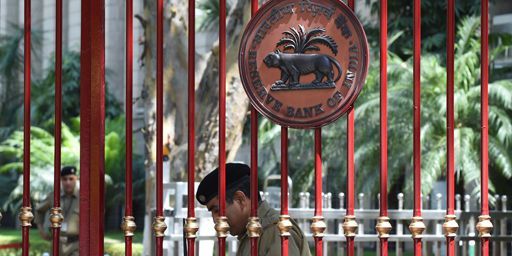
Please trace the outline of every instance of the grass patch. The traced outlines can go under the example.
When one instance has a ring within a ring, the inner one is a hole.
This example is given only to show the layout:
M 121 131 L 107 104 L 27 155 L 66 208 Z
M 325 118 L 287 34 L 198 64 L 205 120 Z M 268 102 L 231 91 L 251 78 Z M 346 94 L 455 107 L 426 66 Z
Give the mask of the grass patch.
M 111 256 L 124 256 L 124 237 L 122 231 L 110 231 L 105 233 L 104 243 L 105 249 L 105 253 Z M 37 229 L 31 229 L 30 234 L 30 255 L 41 255 L 45 252 L 50 252 L 51 248 L 51 242 L 42 239 L 39 235 Z M 0 232 L 0 245 L 3 245 L 17 243 L 21 243 L 21 230 L 11 229 L 2 229 Z M 132 249 L 133 255 L 142 255 L 143 248 L 142 243 L 142 231 L 140 231 L 135 233 Z M 1 250 L 0 248 L 0 256 L 8 256 L 21 255 L 21 249 L 7 249 Z

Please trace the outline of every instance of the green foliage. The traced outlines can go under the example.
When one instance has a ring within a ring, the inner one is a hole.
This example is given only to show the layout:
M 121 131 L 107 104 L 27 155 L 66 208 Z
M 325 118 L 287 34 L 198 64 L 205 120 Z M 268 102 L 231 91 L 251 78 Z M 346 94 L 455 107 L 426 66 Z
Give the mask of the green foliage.
M 79 116 L 80 104 L 80 53 L 75 51 L 63 52 L 62 67 L 62 115 L 64 123 L 70 124 L 72 118 Z M 42 80 L 35 81 L 32 86 L 32 123 L 38 125 L 54 117 L 55 109 L 55 65 L 51 65 L 50 69 Z M 106 118 L 115 118 L 122 114 L 122 106 L 109 91 L 109 86 L 106 84 L 105 105 L 106 107 L 105 112 Z
M 33 126 L 31 129 L 31 144 L 30 161 L 32 167 L 44 167 L 53 165 L 54 155 L 54 136 L 42 128 Z M 0 153 L 5 160 L 5 164 L 0 167 L 0 173 L 7 173 L 11 171 L 22 173 L 23 169 L 23 131 L 16 131 L 0 144 Z M 62 124 L 62 148 L 61 152 L 62 162 L 63 165 L 78 165 L 79 155 L 79 137 L 71 131 L 66 124 Z
M 107 119 L 106 124 L 105 149 L 105 167 L 107 188 L 107 207 L 113 207 L 121 205 L 124 200 L 124 192 L 125 186 L 124 179 L 125 161 L 124 132 L 124 116 L 113 120 Z M 38 201 L 43 200 L 53 189 L 54 138 L 47 130 L 53 126 L 53 122 L 47 122 L 47 128 L 31 127 L 31 195 L 33 200 Z M 3 158 L 3 163 L 0 167 L 0 178 L 4 175 L 6 179 L 15 173 L 21 174 L 23 169 L 23 131 L 16 131 L 0 144 L 0 154 Z M 79 167 L 79 156 L 80 152 L 79 141 L 79 130 L 72 130 L 64 123 L 62 129 L 62 165 L 73 165 Z M 7 193 L 9 195 L 4 203 L 3 208 L 15 212 L 21 204 L 23 177 L 19 175 L 16 187 Z M 135 154 L 133 167 L 134 173 L 134 191 L 144 191 L 144 178 L 143 160 L 141 156 Z M 135 193 L 133 203 L 144 205 L 144 193 Z M 78 118 L 69 120 L 77 126 Z
M 480 55 L 480 42 L 476 32 L 479 28 L 479 18 L 468 18 L 461 21 L 458 27 L 455 64 L 455 132 L 456 170 L 459 182 L 463 183 L 466 191 L 476 196 L 479 194 L 480 164 L 480 85 Z M 421 105 L 422 189 L 424 194 L 429 193 L 434 182 L 445 175 L 446 160 L 446 69 L 442 66 L 439 55 L 426 54 L 422 58 L 421 89 L 422 101 Z M 405 61 L 392 54 L 388 57 L 389 67 L 388 114 L 389 152 L 389 170 L 392 183 L 403 172 L 412 173 L 412 99 L 412 59 Z M 492 172 L 500 173 L 502 178 L 511 179 L 510 157 L 507 152 L 511 151 L 510 143 L 512 117 L 510 80 L 501 80 L 489 84 L 489 116 L 490 130 L 489 152 Z M 373 146 L 364 145 L 356 151 L 356 163 L 364 160 L 365 164 L 361 171 L 361 182 L 368 183 L 366 177 L 379 170 L 379 164 L 366 159 L 378 159 L 379 150 L 378 101 L 379 97 L 378 84 L 366 88 L 356 107 L 356 120 L 366 120 L 362 130 L 366 133 L 377 135 L 375 139 L 365 140 L 364 144 L 373 144 Z M 412 192 L 412 179 L 406 175 L 405 183 L 402 189 L 405 193 Z M 378 189 L 375 182 L 362 187 L 366 191 L 376 193 Z M 506 49 L 512 45 L 502 45 L 501 49 Z M 492 190 L 493 180 L 490 184 Z
M 424 52 L 440 54 L 444 54 L 445 50 L 446 34 L 445 30 L 446 26 L 446 21 L 447 5 L 445 1 L 421 1 L 421 18 L 422 48 Z M 412 54 L 413 42 L 413 1 L 399 0 L 397 1 L 388 1 L 388 30 L 389 34 L 394 34 L 400 32 L 405 33 L 402 38 L 400 44 L 391 45 L 390 50 L 405 59 Z M 479 14 L 480 10 L 480 1 L 476 0 L 468 0 L 464 1 L 457 1 L 455 7 L 455 20 L 458 22 L 466 17 Z M 377 46 L 379 33 L 379 25 L 374 23 L 366 22 L 365 29 L 373 48 Z M 378 17 L 380 10 L 380 6 L 379 1 L 373 1 L 367 0 L 366 3 L 371 5 L 371 14 Z
M 21 108 L 23 100 L 23 92 L 19 90 L 22 88 L 19 78 L 19 75 L 23 68 L 23 48 L 22 46 L 24 30 L 11 24 L 8 28 L 9 33 L 4 35 L 0 35 L 0 83 L 2 84 L 0 94 L 0 113 L 2 117 L 0 120 L 0 139 L 4 139 L 16 128 L 13 124 L 17 122 L 19 117 L 18 112 Z M 41 34 L 37 31 L 32 31 L 31 36 L 31 47 L 33 47 L 41 42 Z M 32 53 L 37 57 L 36 52 L 32 48 Z
M 220 9 L 219 0 L 200 0 L 197 5 L 197 9 L 203 13 L 199 15 L 198 29 L 203 31 L 207 30 L 211 30 L 218 27 L 219 23 Z M 233 0 L 226 0 L 226 12 L 230 12 L 229 11 L 233 5 Z
M 460 22 L 458 28 L 455 63 L 455 153 L 457 182 L 464 185 L 465 191 L 479 197 L 480 165 L 480 43 L 477 31 L 479 27 L 479 18 L 467 18 Z M 390 188 L 410 195 L 412 191 L 413 154 L 413 97 L 412 83 L 413 77 L 412 58 L 405 60 L 389 51 L 388 62 L 388 166 Z M 446 175 L 446 69 L 439 54 L 423 54 L 421 66 L 421 147 L 422 189 L 424 194 L 430 193 L 434 182 Z M 371 63 L 367 81 L 356 103 L 355 110 L 356 120 L 355 137 L 356 191 L 375 195 L 378 191 L 380 160 L 380 104 L 379 65 L 376 61 Z M 492 191 L 496 180 L 510 180 L 512 176 L 512 160 L 509 152 L 512 152 L 512 80 L 495 80 L 489 84 L 489 152 L 491 179 L 489 184 Z M 323 145 L 324 190 L 330 192 L 340 192 L 345 190 L 346 166 L 346 118 L 342 118 L 336 122 L 322 129 Z M 301 191 L 313 191 L 314 150 L 313 131 L 307 130 L 289 130 L 289 160 L 290 174 L 294 182 L 294 197 Z M 271 172 L 278 172 L 278 166 L 272 166 L 272 162 L 279 162 L 279 128 L 263 120 L 260 129 L 260 146 L 264 161 L 260 162 L 263 178 Z M 499 46 L 501 50 L 509 48 L 512 44 Z
M 120 256 L 124 255 L 124 238 L 122 232 L 107 232 L 104 239 L 105 253 L 112 256 Z M 45 252 L 50 252 L 51 248 L 51 241 L 43 240 L 39 235 L 36 228 L 35 229 L 30 230 L 30 247 L 31 255 L 41 255 Z M 21 231 L 12 229 L 2 229 L 0 236 L 0 245 L 17 243 L 21 243 Z M 142 255 L 143 250 L 142 241 L 142 231 L 137 231 L 135 234 L 132 249 L 132 255 L 137 256 Z M 6 256 L 21 255 L 21 249 L 4 249 L 0 251 L 0 256 Z

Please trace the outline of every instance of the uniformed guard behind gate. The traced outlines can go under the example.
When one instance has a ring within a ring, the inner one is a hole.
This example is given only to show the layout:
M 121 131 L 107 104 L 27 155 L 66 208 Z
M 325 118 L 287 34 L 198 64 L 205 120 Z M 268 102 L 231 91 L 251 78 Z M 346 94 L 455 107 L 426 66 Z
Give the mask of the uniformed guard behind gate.
M 251 197 L 257 197 L 257 128 L 258 112 L 282 126 L 281 149 L 281 176 L 287 177 L 288 167 L 287 162 L 288 128 L 315 128 L 315 213 L 312 217 L 311 231 L 314 235 L 317 255 L 322 253 L 322 238 L 326 227 L 322 215 L 321 194 L 321 127 L 347 113 L 347 210 L 343 225 L 346 238 L 348 255 L 354 255 L 354 240 L 357 223 L 354 214 L 354 112 L 353 103 L 363 85 L 368 62 L 368 51 L 364 31 L 353 12 L 355 5 L 354 0 L 348 0 L 348 6 L 337 0 L 326 0 L 311 2 L 292 0 L 279 1 L 271 0 L 257 12 L 258 2 L 251 0 L 253 18 L 247 27 L 240 52 L 240 70 L 246 91 L 252 102 L 251 113 Z M 81 174 L 80 255 L 103 255 L 104 141 L 104 98 L 105 94 L 104 37 L 105 0 L 92 0 L 81 2 L 82 27 L 81 32 L 81 151 L 80 166 Z M 476 227 L 481 238 L 481 255 L 489 256 L 489 239 L 492 229 L 488 204 L 488 0 L 481 0 L 481 128 L 481 215 Z M 447 149 L 447 213 L 443 227 L 447 241 L 447 255 L 454 255 L 454 238 L 457 227 L 454 215 L 454 153 L 453 144 L 454 94 L 454 0 L 447 0 Z M 381 126 L 380 215 L 376 226 L 381 242 L 381 255 L 388 255 L 387 240 L 391 228 L 387 214 L 387 61 L 387 0 L 380 0 Z M 420 199 L 421 184 L 420 175 L 420 92 L 421 0 L 414 0 L 414 78 L 412 82 L 414 89 L 414 212 L 410 227 L 416 255 L 421 255 L 421 236 L 425 227 L 422 221 Z M 30 201 L 30 64 L 31 0 L 24 0 L 24 119 L 23 204 L 19 216 L 22 229 L 23 256 L 29 255 L 29 230 L 33 217 Z M 228 228 L 225 215 L 225 118 L 226 68 L 225 64 L 226 44 L 226 1 L 220 0 L 219 35 L 219 192 L 221 217 L 216 220 L 216 228 L 219 241 L 219 254 L 225 254 L 225 240 Z M 162 205 L 163 43 L 163 0 L 157 0 L 157 158 L 156 187 L 157 207 L 153 227 L 156 239 L 157 255 L 162 255 L 162 244 L 165 228 Z M 59 199 L 60 139 L 61 105 L 62 0 L 56 0 L 56 25 L 55 173 L 54 204 L 51 217 L 54 237 L 54 256 L 56 251 L 62 218 Z M 189 200 L 188 215 L 185 227 L 189 255 L 194 255 L 195 239 L 198 228 L 193 208 L 194 154 L 194 52 L 194 30 L 189 30 L 189 112 L 189 151 L 188 156 Z M 126 255 L 131 255 L 131 239 L 135 225 L 131 210 L 131 136 L 127 136 L 126 211 L 122 227 L 125 233 Z M 131 108 L 132 66 L 132 0 L 127 0 L 126 52 L 127 88 L 127 132 L 132 130 Z M 287 242 L 291 219 L 288 215 L 287 180 L 282 178 L 282 190 L 280 223 L 282 255 L 287 255 Z M 252 255 L 258 255 L 257 243 L 260 230 L 257 215 L 257 204 L 255 199 L 248 224 Z M 195 1 L 189 0 L 189 26 L 194 27 Z M 279 23 L 283 17 L 292 20 L 312 20 L 308 23 L 296 22 L 292 25 Z M 317 45 L 307 40 L 312 34 L 324 43 Z M 307 101 L 299 96 L 308 91 Z

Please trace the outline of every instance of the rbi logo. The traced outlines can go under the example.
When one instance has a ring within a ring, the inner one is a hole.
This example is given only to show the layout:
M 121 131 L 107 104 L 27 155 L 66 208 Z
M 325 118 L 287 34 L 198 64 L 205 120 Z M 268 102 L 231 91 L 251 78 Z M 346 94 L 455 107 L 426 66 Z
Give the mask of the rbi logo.
M 271 0 L 263 6 L 249 23 L 242 38 L 239 56 L 239 65 L 243 86 L 252 104 L 259 112 L 280 125 L 296 128 L 313 128 L 323 126 L 334 121 L 345 113 L 356 99 L 364 83 L 368 67 L 368 45 L 363 28 L 351 10 L 339 0 L 303 1 Z

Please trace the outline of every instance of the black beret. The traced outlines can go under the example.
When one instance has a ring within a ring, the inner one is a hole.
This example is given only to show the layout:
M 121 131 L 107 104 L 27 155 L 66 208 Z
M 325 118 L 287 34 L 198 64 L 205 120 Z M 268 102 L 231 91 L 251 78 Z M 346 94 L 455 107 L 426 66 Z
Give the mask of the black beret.
M 210 172 L 200 183 L 197 190 L 196 198 L 202 205 L 206 205 L 209 201 L 218 195 L 218 179 L 219 167 Z M 246 177 L 250 177 L 250 168 L 248 165 L 241 163 L 226 163 L 226 189 L 230 188 Z
M 66 166 L 61 169 L 61 177 L 63 177 L 69 175 L 75 175 L 77 174 L 77 170 L 76 167 L 72 166 Z

